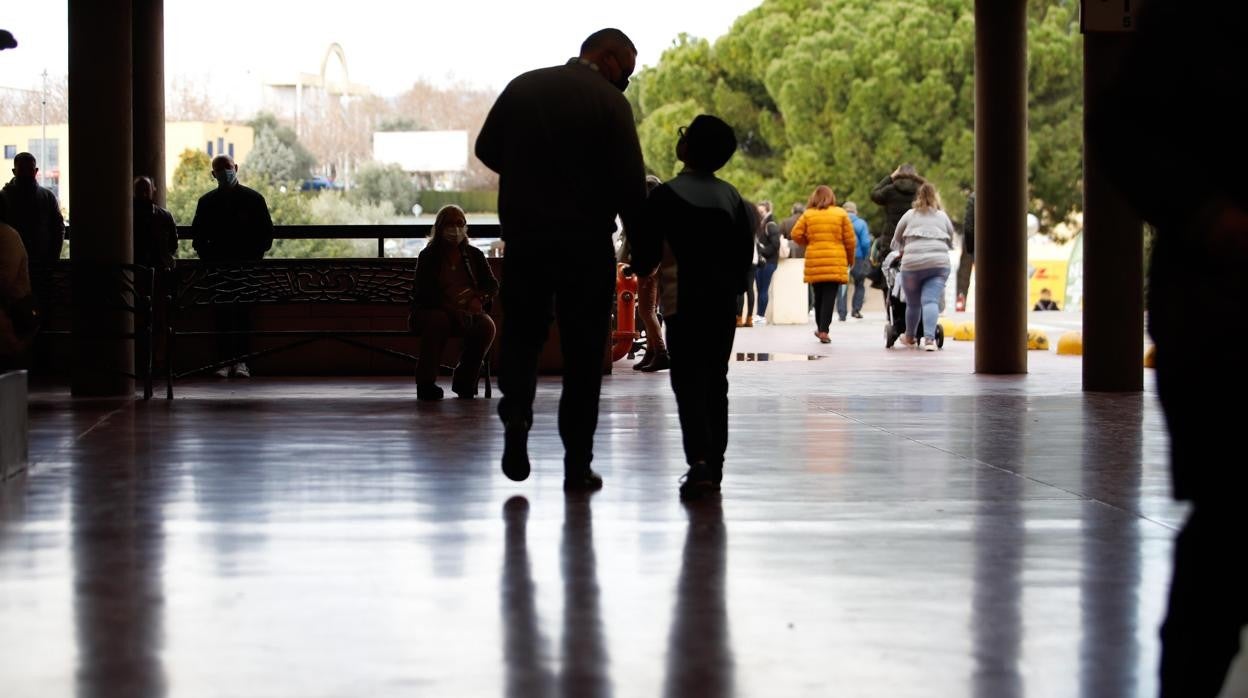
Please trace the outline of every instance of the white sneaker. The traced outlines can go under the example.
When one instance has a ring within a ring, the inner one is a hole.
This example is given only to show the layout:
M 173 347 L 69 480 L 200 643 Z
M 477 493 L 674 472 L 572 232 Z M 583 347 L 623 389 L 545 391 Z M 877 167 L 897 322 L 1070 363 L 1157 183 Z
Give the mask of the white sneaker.
M 923 338 L 923 347 L 924 351 L 933 352 L 937 350 L 937 346 L 935 340 L 932 338 Z
M 214 372 L 214 375 L 219 378 L 229 378 L 231 374 L 232 366 L 227 365 L 220 368 Z
M 250 373 L 248 368 L 245 363 L 240 362 L 233 365 L 233 376 L 241 378 L 250 378 Z

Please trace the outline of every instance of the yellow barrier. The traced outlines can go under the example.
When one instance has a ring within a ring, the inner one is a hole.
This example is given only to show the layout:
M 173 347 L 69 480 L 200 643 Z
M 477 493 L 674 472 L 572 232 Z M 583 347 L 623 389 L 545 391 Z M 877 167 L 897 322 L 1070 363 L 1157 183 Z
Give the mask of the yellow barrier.
M 1035 329 L 1029 329 L 1027 333 L 1027 346 L 1029 350 L 1034 350 L 1047 351 L 1049 348 L 1049 340 L 1047 335 L 1044 331 Z
M 1082 356 L 1083 352 L 1083 342 L 1082 333 L 1078 331 L 1069 331 L 1062 335 L 1058 342 L 1057 349 L 1057 354 L 1064 355 Z

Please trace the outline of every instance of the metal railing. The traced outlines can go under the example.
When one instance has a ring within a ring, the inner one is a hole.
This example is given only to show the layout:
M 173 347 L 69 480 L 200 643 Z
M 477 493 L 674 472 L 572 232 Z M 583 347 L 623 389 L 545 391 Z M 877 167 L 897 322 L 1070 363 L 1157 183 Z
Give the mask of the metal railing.
M 385 258 L 385 241 L 397 239 L 416 239 L 428 237 L 432 225 L 424 224 L 407 224 L 405 225 L 287 225 L 275 227 L 274 239 L 352 240 L 373 239 L 377 240 L 377 257 Z M 500 235 L 500 224 L 470 224 L 468 229 L 473 239 L 497 239 Z M 179 240 L 193 240 L 194 236 L 190 226 L 178 226 Z
M 290 225 L 276 226 L 274 239 L 351 240 L 368 240 L 373 239 L 377 241 L 377 257 L 385 258 L 385 240 L 421 239 L 429 235 L 431 224 L 404 224 L 402 225 Z M 500 235 L 500 225 L 496 223 L 469 224 L 470 236 L 474 239 L 497 239 Z M 191 226 L 177 226 L 179 240 L 193 240 L 194 236 Z M 66 227 L 66 239 L 70 239 L 70 227 Z

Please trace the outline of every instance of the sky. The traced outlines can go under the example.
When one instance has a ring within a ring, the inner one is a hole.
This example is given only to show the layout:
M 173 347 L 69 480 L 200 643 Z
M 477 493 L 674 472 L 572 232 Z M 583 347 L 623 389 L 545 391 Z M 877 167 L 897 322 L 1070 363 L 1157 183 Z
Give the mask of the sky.
M 403 3 L 392 0 L 216 0 L 212 2 L 165 0 L 166 81 L 178 78 L 194 80 L 243 108 L 259 101 L 262 81 L 302 72 L 317 73 L 329 43 L 338 42 L 343 48 L 351 81 L 367 85 L 377 94 L 392 97 L 420 78 L 442 85 L 460 82 L 479 87 L 501 89 L 509 79 L 526 70 L 559 63 L 576 54 L 583 39 L 594 30 L 613 25 L 628 33 L 639 49 L 638 66 L 656 64 L 663 50 L 682 32 L 714 40 L 728 31 L 735 19 L 762 0 L 641 0 L 612 4 L 590 0 L 411 0 Z M 67 3 L 63 0 L 39 0 L 28 2 L 7 2 L 0 23 L 17 37 L 19 48 L 0 53 L 0 87 L 35 88 L 45 67 L 51 77 L 67 73 Z

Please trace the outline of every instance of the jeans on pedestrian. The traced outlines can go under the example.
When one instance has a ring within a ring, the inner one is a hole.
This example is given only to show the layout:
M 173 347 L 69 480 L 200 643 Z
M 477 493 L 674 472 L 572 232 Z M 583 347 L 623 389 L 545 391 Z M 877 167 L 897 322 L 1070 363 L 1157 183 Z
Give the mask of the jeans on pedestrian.
M 940 308 L 940 303 L 950 271 L 949 266 L 926 269 L 903 271 L 901 277 L 902 289 L 906 299 L 906 334 L 912 338 L 916 337 L 918 325 L 921 319 L 925 338 L 934 339 Z
M 758 297 L 757 307 L 759 316 L 765 317 L 769 302 L 769 289 L 772 278 L 777 268 L 778 263 L 765 263 L 758 266 L 756 272 L 757 298 Z

